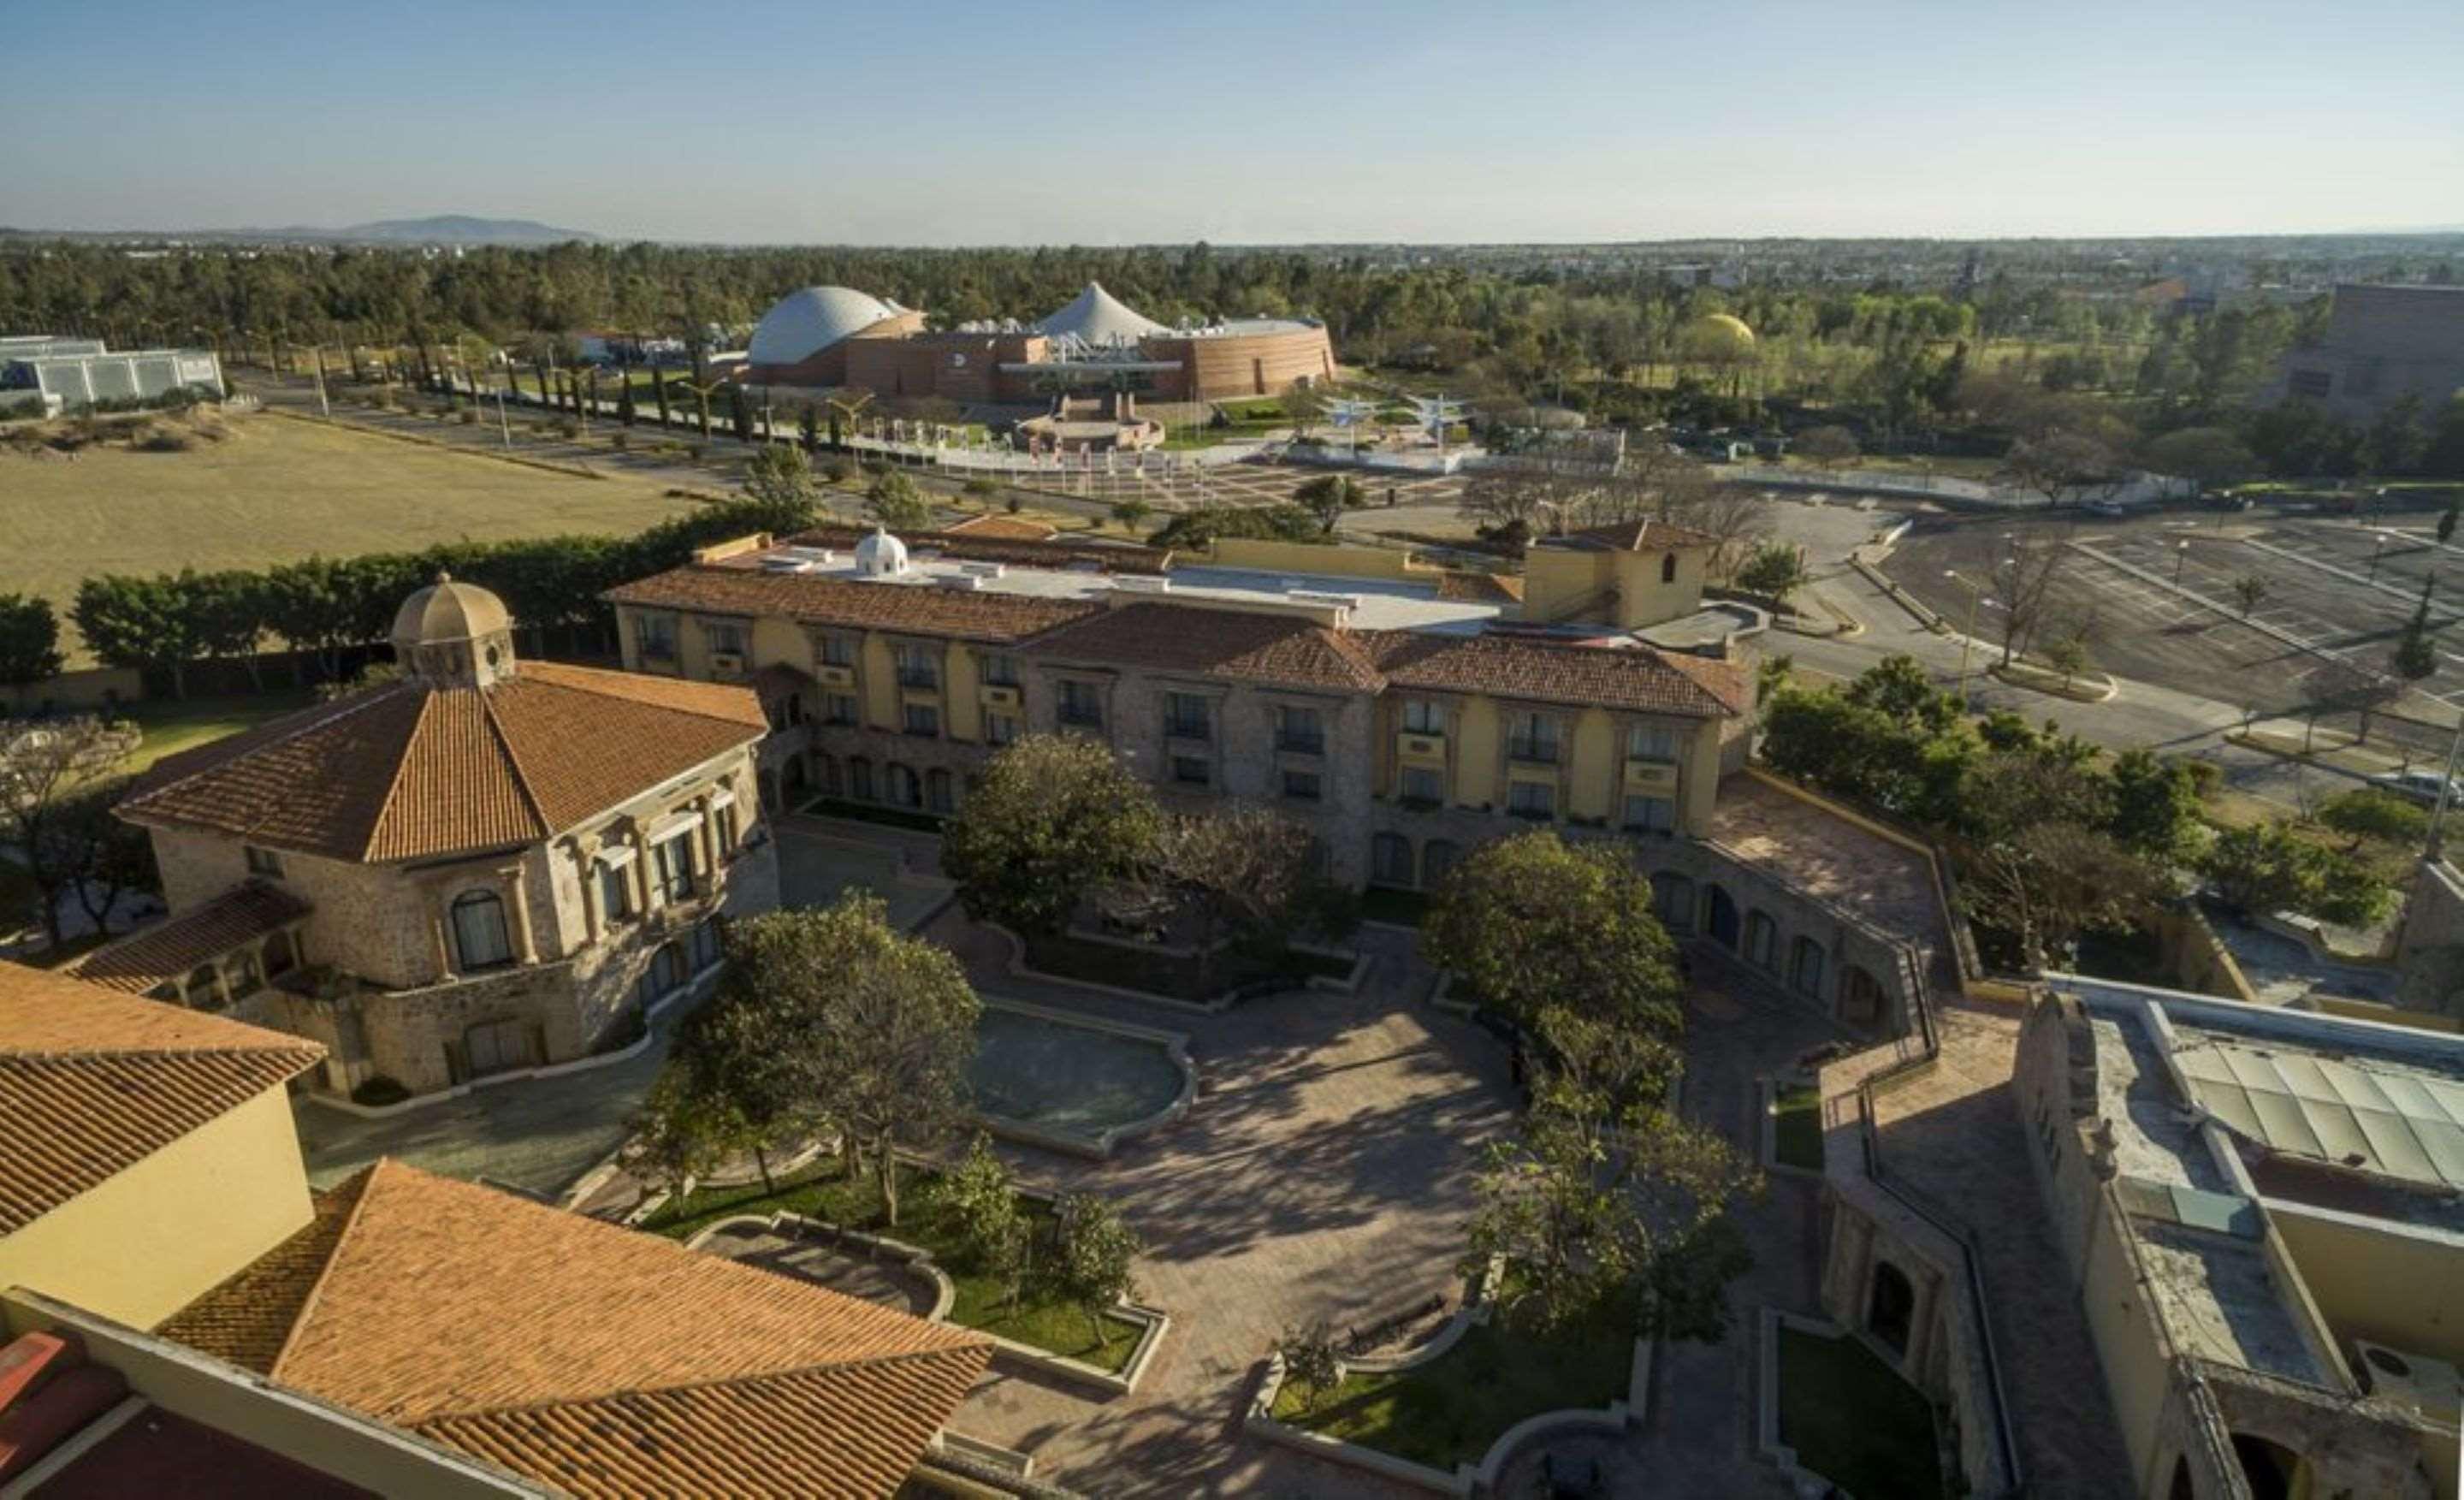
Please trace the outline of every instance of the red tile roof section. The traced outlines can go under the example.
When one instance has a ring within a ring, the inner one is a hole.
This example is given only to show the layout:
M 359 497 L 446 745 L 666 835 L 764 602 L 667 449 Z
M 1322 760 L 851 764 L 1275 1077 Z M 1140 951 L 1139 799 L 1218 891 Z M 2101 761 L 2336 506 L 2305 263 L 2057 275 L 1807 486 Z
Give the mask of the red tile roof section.
M 1160 604 L 1140 604 L 1115 607 L 1040 636 L 1026 651 L 1039 657 L 1089 660 L 1162 672 L 1194 673 L 1290 686 L 1375 693 L 1382 684 L 1377 669 L 1355 636 L 1297 616 L 1222 610 Z
M 1742 673 L 1733 666 L 1637 646 L 1597 646 L 1500 635 L 1450 636 L 1390 630 L 1359 633 L 1388 682 L 1398 687 L 1471 693 L 1567 704 L 1661 713 L 1696 717 L 1729 717 L 1746 712 L 1750 700 L 1743 695 Z
M 273 1090 L 322 1060 L 324 1048 L 311 1042 L 15 964 L 0 963 L 0 1235 L 21 1227 L 202 1126 Z
M 143 994 L 238 947 L 310 914 L 311 905 L 285 890 L 253 881 L 188 911 L 115 940 L 86 956 L 69 971 L 90 982 L 133 994 Z
M 624 585 L 602 596 L 612 604 L 756 617 L 781 617 L 807 625 L 913 633 L 995 644 L 1013 644 L 1101 609 L 1101 605 L 992 592 L 952 591 L 925 585 L 886 584 L 705 564 L 683 567 Z

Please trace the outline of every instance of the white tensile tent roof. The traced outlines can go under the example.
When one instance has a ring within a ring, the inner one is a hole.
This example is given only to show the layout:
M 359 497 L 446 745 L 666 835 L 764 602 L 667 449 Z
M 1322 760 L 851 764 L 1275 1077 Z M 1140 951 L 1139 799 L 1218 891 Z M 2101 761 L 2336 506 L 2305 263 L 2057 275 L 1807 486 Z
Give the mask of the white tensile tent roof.
M 1134 344 L 1141 339 L 1171 333 L 1170 328 L 1135 311 L 1107 292 L 1099 283 L 1090 281 L 1071 302 L 1036 323 L 1036 332 L 1056 338 L 1072 335 L 1092 346 L 1119 346 Z

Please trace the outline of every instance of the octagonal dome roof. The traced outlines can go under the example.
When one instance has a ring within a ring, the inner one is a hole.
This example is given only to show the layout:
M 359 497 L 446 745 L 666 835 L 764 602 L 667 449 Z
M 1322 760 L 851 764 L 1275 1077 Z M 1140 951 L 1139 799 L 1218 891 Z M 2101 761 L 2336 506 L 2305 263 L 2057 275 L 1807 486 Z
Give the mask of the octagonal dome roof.
M 752 337 L 746 357 L 753 364 L 787 364 L 796 363 L 902 311 L 893 304 L 853 289 L 835 285 L 802 288 L 780 299 L 762 316 Z

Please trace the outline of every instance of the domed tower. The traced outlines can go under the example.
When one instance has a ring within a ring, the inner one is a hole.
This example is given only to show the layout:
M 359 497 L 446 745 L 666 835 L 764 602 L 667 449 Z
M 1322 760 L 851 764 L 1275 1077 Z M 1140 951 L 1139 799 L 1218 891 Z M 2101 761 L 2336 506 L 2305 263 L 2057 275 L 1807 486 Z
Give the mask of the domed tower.
M 909 568 L 908 552 L 904 542 L 879 526 L 871 534 L 862 540 L 852 551 L 858 576 L 869 578 L 894 577 L 905 574 Z
M 390 633 L 397 659 L 406 675 L 440 688 L 486 687 L 515 674 L 517 665 L 508 612 L 498 597 L 485 588 L 454 581 L 441 569 L 433 584 L 411 594 L 398 611 Z

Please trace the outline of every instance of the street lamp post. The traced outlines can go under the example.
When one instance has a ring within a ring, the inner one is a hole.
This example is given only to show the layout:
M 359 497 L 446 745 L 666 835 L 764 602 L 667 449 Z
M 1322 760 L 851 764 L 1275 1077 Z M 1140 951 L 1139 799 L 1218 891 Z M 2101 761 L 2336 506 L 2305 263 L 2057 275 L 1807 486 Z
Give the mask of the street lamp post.
M 2382 529 L 2373 531 L 2374 545 L 2368 577 L 2373 584 L 2378 569 L 2387 538 L 2387 533 Z
M 1970 602 L 1965 626 L 1961 633 L 1962 654 L 1958 673 L 1964 707 L 1968 712 L 1973 713 L 1972 691 L 1969 672 L 1977 609 L 1982 596 L 1982 587 L 1962 577 L 1956 570 L 1947 569 L 1945 576 L 1958 583 L 1970 592 Z
M 2173 574 L 2173 584 L 2178 589 L 2189 545 L 2189 540 L 2185 539 L 2176 541 L 2176 564 Z

